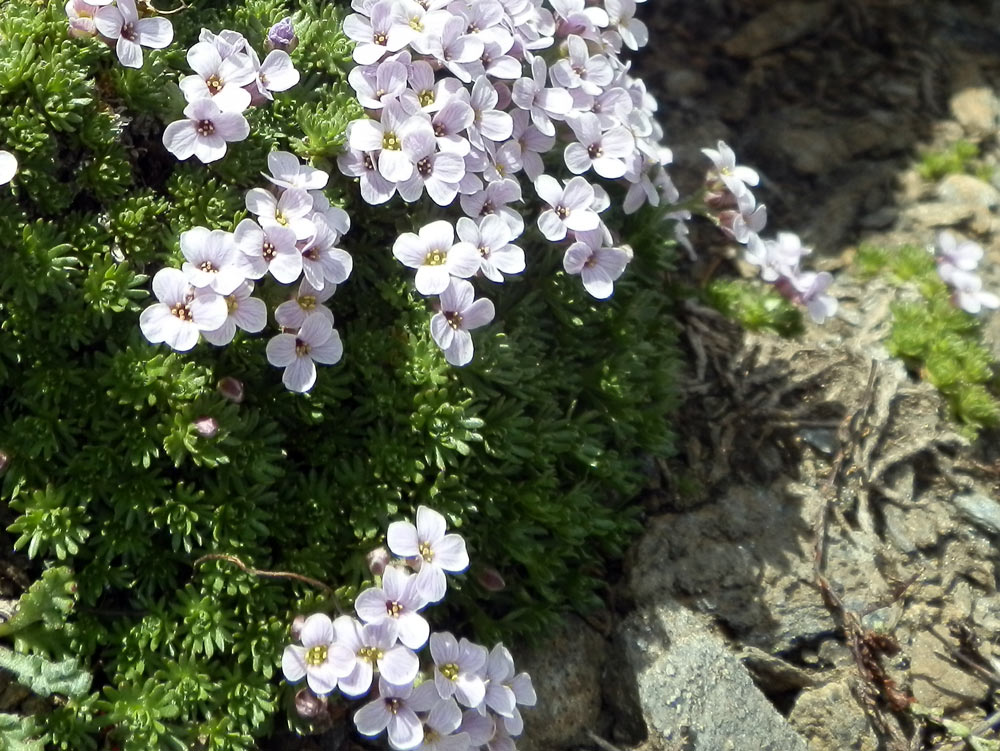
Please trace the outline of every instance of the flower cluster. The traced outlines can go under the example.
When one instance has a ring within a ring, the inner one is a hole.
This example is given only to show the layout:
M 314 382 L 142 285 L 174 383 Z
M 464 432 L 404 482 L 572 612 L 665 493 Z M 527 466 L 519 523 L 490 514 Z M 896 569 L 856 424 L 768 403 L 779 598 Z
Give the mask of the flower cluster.
M 6 185 L 12 180 L 16 173 L 18 168 L 18 163 L 16 157 L 9 152 L 0 149 L 0 186 Z
M 217 34 L 202 28 L 198 42 L 187 51 L 187 61 L 194 73 L 181 79 L 179 85 L 187 102 L 183 119 L 169 124 L 163 133 L 163 142 L 166 148 L 180 160 L 188 159 L 193 155 L 205 163 L 220 159 L 227 153 L 227 143 L 245 140 L 251 129 L 243 113 L 251 106 L 260 105 L 273 99 L 273 93 L 287 90 L 298 83 L 299 75 L 285 49 L 272 48 L 263 61 L 242 34 L 227 29 Z M 284 26 L 277 34 L 289 34 Z
M 179 351 L 189 351 L 202 337 L 218 347 L 230 343 L 238 328 L 251 333 L 261 332 L 268 319 L 264 302 L 252 296 L 255 282 L 269 276 L 280 285 L 299 285 L 289 299 L 276 307 L 273 315 L 281 331 L 267 343 L 268 362 L 284 369 L 283 382 L 290 390 L 304 392 L 313 386 L 316 376 L 315 363 L 334 364 L 342 357 L 342 347 L 331 310 L 323 304 L 353 270 L 351 254 L 335 246 L 351 224 L 345 211 L 330 205 L 322 191 L 329 178 L 325 172 L 300 163 L 292 153 L 278 151 L 268 155 L 270 189 L 254 188 L 246 194 L 246 208 L 255 217 L 243 219 L 232 232 L 196 227 L 181 234 L 180 245 L 185 261 L 181 269 L 161 269 L 153 278 L 153 290 L 159 302 L 146 309 L 140 317 L 141 330 L 152 343 L 162 342 Z
M 141 68 L 143 64 L 143 47 L 162 50 L 173 41 L 173 27 L 169 20 L 160 16 L 140 18 L 135 0 L 68 0 L 65 9 L 69 22 L 71 36 L 79 37 L 99 37 L 108 44 L 114 46 L 120 63 L 126 67 Z M 143 3 L 144 9 L 150 7 L 148 3 Z
M 432 633 L 420 610 L 446 596 L 446 573 L 461 573 L 470 563 L 463 538 L 447 532 L 444 516 L 422 505 L 417 511 L 416 524 L 396 521 L 389 526 L 386 545 L 403 561 L 383 565 L 380 584 L 360 592 L 355 603 L 356 618 L 345 615 L 332 620 L 322 612 L 308 616 L 298 628 L 298 644 L 286 646 L 282 658 L 283 675 L 290 683 L 307 682 L 295 699 L 301 713 L 315 717 L 325 709 L 325 697 L 337 690 L 352 699 L 370 698 L 352 715 L 359 734 L 374 738 L 386 732 L 390 747 L 402 751 L 413 749 L 440 749 L 465 751 L 482 747 L 513 749 L 513 739 L 524 728 L 519 706 L 533 706 L 537 700 L 529 675 L 516 673 L 511 653 L 499 643 L 492 650 L 448 633 Z M 429 644 L 430 660 L 422 671 L 417 652 Z
M 464 216 L 454 227 L 443 220 L 402 236 L 393 248 L 396 258 L 417 271 L 416 288 L 423 295 L 440 295 L 440 310 L 431 319 L 432 334 L 452 364 L 466 364 L 473 354 L 467 331 L 492 319 L 492 308 L 475 299 L 468 277 L 481 276 L 498 283 L 524 269 L 524 253 L 511 243 L 526 229 L 521 211 L 512 205 L 522 203 L 522 173 L 545 206 L 537 219 L 538 230 L 552 243 L 563 243 L 565 272 L 580 275 L 585 289 L 596 298 L 607 298 L 631 258 L 631 250 L 615 245 L 614 236 L 599 215 L 612 204 L 606 189 L 591 182 L 595 178 L 621 182 L 625 213 L 677 199 L 677 192 L 663 168 L 671 161 L 671 152 L 660 145 L 662 132 L 653 117 L 656 104 L 620 57 L 621 48 L 638 49 L 648 38 L 646 27 L 634 17 L 635 0 L 587 3 L 583 0 L 470 0 L 418 2 L 410 0 L 352 0 L 355 13 L 344 20 L 344 33 L 356 43 L 349 81 L 368 115 L 348 125 L 348 150 L 338 159 L 342 173 L 359 179 L 362 197 L 371 204 L 385 203 L 397 194 L 406 202 L 415 202 L 425 193 L 439 206 L 459 205 Z M 552 165 L 564 179 L 547 173 Z M 478 247 L 478 264 L 469 251 Z
M 978 314 L 983 308 L 992 309 L 1000 308 L 1000 297 L 982 289 L 982 281 L 976 272 L 983 253 L 981 246 L 972 241 L 959 241 L 952 232 L 946 230 L 939 233 L 935 246 L 928 248 L 936 257 L 939 277 L 952 289 L 954 304 L 969 313 Z
M 834 278 L 828 273 L 801 270 L 801 259 L 812 250 L 802 245 L 800 238 L 794 233 L 780 231 L 774 239 L 765 239 L 760 236 L 767 222 L 766 205 L 757 203 L 751 188 L 759 183 L 759 176 L 752 168 L 737 164 L 733 150 L 722 141 L 718 141 L 717 149 L 706 148 L 701 151 L 713 162 L 713 169 L 708 172 L 705 205 L 715 218 L 720 228 L 731 238 L 746 247 L 744 257 L 746 261 L 759 268 L 762 280 L 775 284 L 779 292 L 789 299 L 805 306 L 814 322 L 822 323 L 837 312 L 837 300 L 826 293 Z

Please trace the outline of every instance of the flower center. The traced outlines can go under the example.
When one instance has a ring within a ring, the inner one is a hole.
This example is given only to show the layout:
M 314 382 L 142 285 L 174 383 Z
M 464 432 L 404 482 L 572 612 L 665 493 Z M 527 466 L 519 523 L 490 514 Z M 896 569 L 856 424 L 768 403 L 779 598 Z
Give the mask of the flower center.
M 224 84 L 217 74 L 214 74 L 206 80 L 206 85 L 212 95 L 216 95 L 224 86 Z
M 387 34 L 378 32 L 373 35 L 373 43 L 380 46 L 386 46 L 387 42 Z
M 398 618 L 403 610 L 403 606 L 399 602 L 393 601 L 386 601 L 386 611 L 388 615 L 394 618 Z
M 384 656 L 384 653 L 376 647 L 364 647 L 357 653 L 359 658 L 374 664 Z
M 383 137 L 383 148 L 389 150 L 401 150 L 401 145 L 399 140 L 395 133 L 390 132 L 386 132 Z
M 286 216 L 280 210 L 276 210 L 274 218 L 279 225 L 286 226 L 288 225 L 288 220 Z
M 429 542 L 424 541 L 419 544 L 418 553 L 424 561 L 429 563 L 433 561 L 434 555 L 433 551 Z M 448 311 L 444 313 L 451 326 L 457 329 L 461 324 L 462 319 L 460 313 L 456 311 Z
M 198 267 L 201 271 L 209 273 L 218 273 L 218 268 L 210 261 L 203 261 Z
M 276 248 L 273 243 L 269 241 L 265 241 L 262 247 L 262 255 L 265 260 L 269 262 L 275 258 L 276 254 Z
M 439 123 L 435 123 L 433 126 L 433 130 L 435 134 L 435 136 L 440 137 L 444 136 L 446 132 L 443 124 Z
M 505 166 L 501 163 L 498 162 L 495 166 L 495 168 L 500 177 L 505 177 Z
M 490 201 L 485 201 L 480 211 L 480 215 L 483 216 L 495 213 L 495 209 L 494 204 Z
M 311 351 L 311 346 L 306 342 L 296 337 L 295 344 L 295 351 L 297 356 L 301 357 L 308 356 Z
M 196 130 L 197 134 L 203 137 L 213 135 L 215 132 L 215 127 L 213 122 L 209 120 L 199 120 L 196 126 Z
M 370 153 L 364 153 L 364 169 L 367 171 L 375 171 L 375 165 Z
M 425 257 L 425 265 L 432 266 L 437 266 L 445 264 L 447 259 L 447 253 L 439 249 L 431 249 Z
M 597 260 L 596 254 L 591 254 L 589 258 L 584 262 L 584 267 L 588 268 L 592 268 L 596 266 L 598 261 Z
M 491 249 L 487 246 L 483 245 L 478 248 L 481 257 L 486 258 L 490 257 Z
M 430 89 L 419 92 L 418 99 L 422 107 L 427 107 L 434 103 L 435 99 L 435 93 L 433 89 Z
M 481 30 L 476 23 L 471 23 L 467 28 L 467 34 L 479 33 Z
M 130 41 L 135 41 L 136 37 L 136 31 L 133 23 L 125 23 L 122 27 L 120 32 L 120 36 Z
M 587 149 L 587 153 L 591 159 L 597 159 L 603 155 L 603 149 L 599 143 L 595 143 L 590 145 Z
M 414 16 L 409 20 L 409 24 L 410 28 L 421 33 L 424 29 L 424 27 L 420 18 L 421 17 Z
M 401 707 L 401 701 L 397 698 L 393 698 L 385 700 L 386 707 L 391 714 L 396 715 L 399 711 Z
M 374 92 L 375 96 L 375 98 L 379 100 L 383 97 L 388 93 L 385 89 L 381 88 Z
M 317 300 L 315 296 L 309 295 L 305 295 L 298 298 L 298 303 L 301 309 L 306 311 L 310 311 L 315 309 L 317 305 Z
M 418 162 L 416 166 L 418 171 L 421 176 L 426 177 L 430 175 L 432 171 L 432 166 L 431 162 L 429 158 L 426 157 Z
M 314 262 L 318 261 L 320 257 L 319 250 L 314 246 L 302 252 L 302 257 L 308 260 Z
M 455 681 L 459 674 L 459 666 L 454 663 L 448 663 L 441 666 L 439 669 L 443 676 L 450 681 Z
M 571 211 L 567 208 L 563 206 L 557 206 L 554 210 L 556 214 L 560 219 L 564 220 L 570 215 Z
M 186 303 L 178 302 L 171 307 L 170 311 L 172 315 L 183 321 L 190 321 L 193 317 L 190 308 Z
M 235 311 L 236 312 L 239 306 L 238 300 L 234 294 L 225 297 L 227 306 L 228 312 L 231 316 Z
M 321 645 L 310 648 L 306 653 L 305 661 L 307 665 L 314 667 L 320 666 L 326 661 L 328 654 L 328 645 Z

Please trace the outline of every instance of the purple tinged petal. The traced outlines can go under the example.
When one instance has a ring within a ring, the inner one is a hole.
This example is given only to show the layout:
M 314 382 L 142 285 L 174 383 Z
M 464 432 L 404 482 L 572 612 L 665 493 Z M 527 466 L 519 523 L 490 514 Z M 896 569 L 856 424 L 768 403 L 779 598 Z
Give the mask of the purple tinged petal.
M 315 383 L 316 377 L 316 370 L 314 362 L 308 357 L 297 357 L 296 360 L 285 368 L 282 378 L 282 382 L 289 390 L 302 393 L 310 390 Z
M 595 195 L 593 186 L 583 177 L 573 177 L 566 185 L 562 199 L 562 205 L 571 210 L 586 209 L 590 207 L 594 200 Z
M 306 673 L 305 657 L 306 649 L 300 646 L 294 645 L 289 645 L 285 647 L 282 656 L 282 671 L 285 678 L 289 683 L 296 683 L 300 681 L 305 677 Z
M 566 228 L 575 231 L 587 231 L 597 229 L 600 225 L 600 218 L 595 212 L 588 210 L 580 210 L 578 209 L 573 211 L 563 220 Z
M 484 680 L 478 676 L 465 673 L 460 673 L 455 680 L 455 695 L 459 702 L 464 705 L 471 708 L 477 708 L 482 704 L 485 697 L 486 688 Z
M 141 44 L 154 49 L 161 49 L 166 47 L 173 41 L 173 27 L 168 19 L 159 17 L 144 18 L 137 21 L 136 26 L 137 33 Z
M 141 47 L 138 43 L 123 36 L 119 36 L 116 43 L 116 53 L 122 65 L 126 67 L 135 68 L 141 68 L 143 61 L 143 55 Z
M 380 152 L 378 159 L 378 169 L 381 175 L 387 180 L 393 182 L 401 182 L 410 178 L 414 171 L 414 166 L 409 157 L 401 151 L 385 149 Z
M 390 720 L 388 726 L 388 735 L 391 746 L 399 751 L 408 751 L 420 745 L 424 737 L 422 724 L 415 713 L 407 707 L 402 707 Z
M 592 160 L 588 152 L 587 148 L 580 143 L 572 143 L 567 145 L 564 151 L 564 160 L 568 169 L 573 173 L 578 175 L 587 171 L 591 166 Z
M 121 12 L 116 6 L 106 6 L 98 9 L 94 16 L 95 26 L 101 35 L 110 39 L 116 39 L 120 37 L 121 29 L 125 22 Z
M 419 555 L 419 542 L 416 527 L 409 522 L 397 521 L 390 524 L 388 528 L 386 538 L 387 544 L 391 552 L 398 556 L 405 558 Z
M 364 119 L 352 121 L 348 133 L 348 138 L 351 148 L 361 151 L 376 151 L 381 149 L 383 145 L 384 129 L 373 120 Z
M 266 355 L 269 363 L 274 366 L 279 367 L 286 367 L 292 364 L 297 358 L 295 340 L 295 336 L 291 334 L 279 334 L 269 340 L 266 346 Z
M 475 274 L 480 269 L 481 257 L 477 247 L 465 242 L 454 245 L 448 253 L 447 262 L 445 267 L 450 275 L 461 278 L 467 278 Z
M 418 507 L 416 515 L 416 527 L 418 538 L 422 541 L 431 543 L 432 547 L 445 536 L 447 525 L 444 516 L 438 512 L 428 507 L 422 505 Z M 448 227 L 450 233 L 450 225 Z
M 414 281 L 418 293 L 425 296 L 440 295 L 448 288 L 451 278 L 447 267 L 443 265 L 433 266 L 421 265 L 417 270 Z
M 557 206 L 562 200 L 563 190 L 556 178 L 549 175 L 542 175 L 537 178 L 534 184 L 536 192 L 541 199 L 551 206 Z
M 444 350 L 451 346 L 455 335 L 455 330 L 451 325 L 446 317 L 441 313 L 437 313 L 431 318 L 430 325 L 432 338 L 439 347 Z M 413 555 L 418 554 L 414 551 Z
M 228 315 L 228 308 L 224 298 L 220 294 L 198 294 L 189 304 L 193 321 L 199 330 L 214 330 L 222 326 Z
M 384 700 L 381 696 L 361 707 L 354 715 L 354 723 L 359 733 L 369 737 L 375 737 L 385 730 L 393 716 Z
M 401 614 L 397 620 L 399 627 L 399 639 L 402 644 L 412 650 L 419 650 L 424 646 L 429 636 L 429 625 L 425 618 L 418 613 L 411 611 Z
M 312 691 L 319 696 L 324 696 L 329 694 L 337 689 L 338 679 L 336 668 L 328 661 L 316 666 L 307 666 L 306 676 L 307 684 Z
M 421 595 L 430 603 L 438 602 L 446 595 L 447 585 L 444 572 L 435 564 L 425 562 L 417 573 L 416 585 Z M 454 335 L 451 344 L 444 349 L 446 358 L 451 364 L 459 366 L 466 364 L 471 360 L 471 336 L 465 330 L 457 330 Z M 452 362 L 448 354 L 455 352 L 463 356 L 468 350 L 469 358 L 463 362 Z M 468 345 L 462 341 L 467 339 Z
M 154 344 L 166 341 L 168 337 L 172 335 L 174 329 L 181 322 L 173 316 L 168 306 L 162 303 L 153 305 L 143 310 L 140 316 L 140 329 L 147 340 Z
M 338 363 L 341 359 L 343 354 L 343 347 L 339 333 L 335 329 L 327 340 L 320 344 L 316 344 L 311 346 L 310 356 L 314 361 L 322 364 L 331 365 Z M 322 316 L 310 316 L 313 318 L 327 320 Z
M 537 222 L 539 229 L 548 240 L 555 242 L 565 238 L 567 231 L 566 224 L 551 210 L 546 210 L 539 215 Z
M 451 573 L 458 573 L 467 569 L 469 565 L 469 560 L 464 539 L 459 534 L 447 534 L 434 547 L 434 561 L 443 569 Z M 466 329 L 473 329 L 488 324 L 494 318 L 494 307 L 492 301 L 484 298 L 477 301 L 463 313 L 463 324 Z
M 402 645 L 398 645 L 384 651 L 382 658 L 378 662 L 378 667 L 382 676 L 391 683 L 399 685 L 410 683 L 414 680 L 419 669 L 419 660 L 412 650 Z
M 300 635 L 300 639 L 304 647 L 308 649 L 317 646 L 329 645 L 336 639 L 331 619 L 323 613 L 317 613 L 309 616 L 303 625 Z
M 356 698 L 364 695 L 370 690 L 374 672 L 370 662 L 363 660 L 358 660 L 350 674 L 344 677 L 339 680 L 339 688 L 346 695 L 352 698 Z

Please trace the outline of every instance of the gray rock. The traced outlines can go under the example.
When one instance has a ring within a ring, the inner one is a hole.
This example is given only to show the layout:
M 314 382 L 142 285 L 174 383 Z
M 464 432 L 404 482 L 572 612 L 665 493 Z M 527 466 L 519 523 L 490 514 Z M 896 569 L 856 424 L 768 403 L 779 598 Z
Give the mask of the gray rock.
M 651 744 L 669 748 L 684 740 L 689 751 L 721 751 L 750 748 L 762 751 L 806 751 L 806 745 L 753 683 L 745 668 L 699 618 L 672 600 L 668 600 L 659 605 L 648 607 L 633 614 L 623 625 L 627 658 L 635 673 L 639 697 L 649 730 Z
M 990 688 L 967 668 L 953 661 L 949 656 L 949 649 L 956 646 L 949 637 L 943 636 L 939 630 L 927 630 L 916 634 L 908 652 L 910 659 L 913 697 L 921 704 L 947 713 L 982 703 Z
M 995 209 L 1000 203 L 1000 192 L 990 184 L 971 175 L 959 174 L 955 174 L 946 176 L 937 188 L 937 195 L 941 200 L 955 204 L 970 204 L 977 207 L 989 210 Z
M 976 212 L 976 206 L 968 204 L 959 204 L 946 201 L 934 201 L 917 204 L 904 209 L 902 216 L 904 220 L 918 227 L 931 228 L 956 226 L 973 217 Z
M 956 92 L 950 99 L 949 104 L 952 115 L 962 126 L 967 135 L 974 138 L 980 138 L 991 136 L 995 133 L 1000 115 L 1000 101 L 992 89 L 984 83 L 978 69 L 972 65 L 964 65 L 958 69 L 952 84 L 952 90 Z
M 585 731 L 596 728 L 601 708 L 601 677 L 607 652 L 607 644 L 602 636 L 580 619 L 572 617 L 561 630 L 548 639 L 546 643 L 518 657 L 518 671 L 525 670 L 531 675 L 538 699 L 537 705 L 524 713 L 525 731 L 517 747 L 530 751 L 534 749 L 546 751 L 591 742 Z
M 807 740 L 809 751 L 876 751 L 879 747 L 879 741 L 864 711 L 858 704 L 850 690 L 846 678 L 817 688 L 806 690 L 799 696 L 789 717 L 789 724 Z
M 753 18 L 736 33 L 724 46 L 727 53 L 737 58 L 754 58 L 776 49 L 790 44 L 806 35 L 820 30 L 826 23 L 833 7 L 827 2 L 792 2 L 778 4 Z
M 984 495 L 973 493 L 955 496 L 954 502 L 964 517 L 974 524 L 991 533 L 1000 534 L 1000 503 Z

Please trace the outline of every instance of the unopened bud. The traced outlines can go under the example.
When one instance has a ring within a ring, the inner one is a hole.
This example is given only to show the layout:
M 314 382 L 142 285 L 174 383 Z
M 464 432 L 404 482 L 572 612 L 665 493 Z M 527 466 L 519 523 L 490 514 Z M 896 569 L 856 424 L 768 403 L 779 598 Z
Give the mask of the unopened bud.
M 211 417 L 203 417 L 194 421 L 193 425 L 198 435 L 204 438 L 212 438 L 218 433 L 219 425 L 216 419 Z
M 217 385 L 218 392 L 226 399 L 234 403 L 238 404 L 242 402 L 244 398 L 244 386 L 242 382 L 234 378 L 228 376 L 221 379 Z
M 366 561 L 370 571 L 375 576 L 381 576 L 391 560 L 391 556 L 388 550 L 384 547 L 380 547 L 373 550 L 366 555 Z
M 290 626 L 290 635 L 293 641 L 300 641 L 301 632 L 306 620 L 306 617 L 302 615 L 297 615 L 293 620 Z
M 93 16 L 99 8 L 81 0 L 68 0 L 65 6 L 65 11 L 69 21 L 69 33 L 71 37 L 78 38 L 94 37 L 98 34 Z
M 481 586 L 488 591 L 497 592 L 504 590 L 507 587 L 505 581 L 499 572 L 493 568 L 485 568 L 477 572 L 476 577 Z
M 327 705 L 326 699 L 315 695 L 308 688 L 304 688 L 297 693 L 294 700 L 296 710 L 300 717 L 307 719 L 314 719 L 319 717 L 326 711 Z
M 268 32 L 265 43 L 265 47 L 270 50 L 282 50 L 290 53 L 297 47 L 298 41 L 291 18 L 287 16 L 272 26 Z

